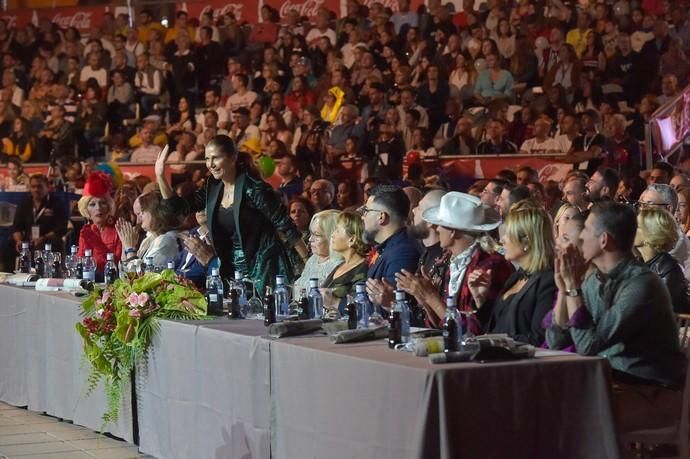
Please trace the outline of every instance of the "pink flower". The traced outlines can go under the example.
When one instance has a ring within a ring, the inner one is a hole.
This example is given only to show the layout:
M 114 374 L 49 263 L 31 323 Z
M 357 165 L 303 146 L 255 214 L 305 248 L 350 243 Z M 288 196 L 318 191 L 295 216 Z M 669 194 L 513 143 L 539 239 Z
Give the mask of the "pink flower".
M 134 292 L 130 294 L 128 298 L 128 301 L 130 308 L 136 306 L 138 303 L 138 297 L 137 293 L 134 293 Z
M 144 306 L 149 300 L 149 296 L 146 292 L 142 292 L 144 293 L 139 294 L 138 299 L 138 303 L 140 306 Z
M 106 290 L 103 291 L 102 297 L 101 299 L 102 303 L 106 303 L 109 301 L 110 295 L 110 291 L 106 289 Z
M 130 317 L 139 318 L 141 317 L 141 311 L 137 309 L 132 309 L 129 311 L 129 315 Z

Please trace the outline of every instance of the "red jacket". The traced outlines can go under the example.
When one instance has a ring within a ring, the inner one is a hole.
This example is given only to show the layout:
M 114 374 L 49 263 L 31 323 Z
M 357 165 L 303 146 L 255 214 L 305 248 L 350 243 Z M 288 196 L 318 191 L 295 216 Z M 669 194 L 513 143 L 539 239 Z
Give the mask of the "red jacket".
M 467 283 L 468 275 L 476 269 L 492 270 L 492 281 L 486 304 L 492 304 L 498 296 L 508 278 L 514 271 L 514 266 L 498 253 L 488 253 L 480 248 L 473 254 L 470 262 L 465 271 L 459 291 L 456 296 L 456 306 L 460 312 L 471 313 L 469 326 L 472 333 L 476 335 L 483 334 L 484 329 L 492 315 L 490 308 L 481 308 L 477 309 Z M 445 271 L 440 291 L 443 298 L 447 296 L 450 273 L 449 262 L 451 258 L 450 253 L 446 252 L 443 257 L 445 264 Z M 434 327 L 431 323 L 427 320 L 427 326 Z
M 106 261 L 106 257 L 107 253 L 113 253 L 115 263 L 119 262 L 121 256 L 122 246 L 114 226 L 105 226 L 101 232 L 95 224 L 88 224 L 83 227 L 80 233 L 79 242 L 79 256 L 83 257 L 86 249 L 92 250 L 92 254 L 97 266 L 97 272 L 103 272 Z

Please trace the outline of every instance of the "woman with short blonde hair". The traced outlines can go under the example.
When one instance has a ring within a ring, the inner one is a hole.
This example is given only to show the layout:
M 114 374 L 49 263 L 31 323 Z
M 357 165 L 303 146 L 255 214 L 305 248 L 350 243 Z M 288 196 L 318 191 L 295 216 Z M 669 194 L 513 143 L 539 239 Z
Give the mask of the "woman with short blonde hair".
M 342 262 L 342 257 L 331 250 L 331 237 L 336 228 L 337 220 L 340 213 L 338 210 L 323 210 L 315 214 L 312 218 L 309 228 L 310 232 L 309 243 L 312 254 L 307 260 L 302 275 L 294 282 L 295 294 L 299 296 L 300 288 L 309 289 L 309 278 L 319 278 L 319 286 L 322 286 L 326 279 Z
M 674 218 L 666 209 L 653 207 L 640 208 L 637 219 L 638 226 L 635 238 L 634 245 L 646 265 L 663 280 L 671 296 L 674 312 L 679 313 L 688 313 L 690 309 L 690 294 L 687 281 L 681 267 L 673 257 L 668 253 L 675 245 L 679 237 L 676 223 Z
M 551 218 L 546 211 L 533 200 L 527 199 L 512 205 L 505 221 L 505 232 L 502 240 L 506 259 L 520 268 L 508 278 L 499 296 L 492 302 L 484 301 L 480 308 L 490 308 L 491 319 L 488 327 L 491 333 L 505 333 L 517 340 L 540 346 L 545 340 L 545 332 L 541 324 L 544 317 L 552 308 L 557 292 L 554 280 L 554 268 L 555 248 Z
M 346 295 L 355 293 L 355 283 L 366 281 L 368 268 L 366 258 L 369 248 L 362 240 L 362 235 L 364 228 L 361 215 L 356 212 L 348 210 L 340 213 L 338 217 L 336 227 L 331 236 L 331 250 L 343 257 L 343 261 L 328 277 L 324 283 L 324 306 L 332 311 L 331 316 L 336 318 L 338 314 L 344 313 Z

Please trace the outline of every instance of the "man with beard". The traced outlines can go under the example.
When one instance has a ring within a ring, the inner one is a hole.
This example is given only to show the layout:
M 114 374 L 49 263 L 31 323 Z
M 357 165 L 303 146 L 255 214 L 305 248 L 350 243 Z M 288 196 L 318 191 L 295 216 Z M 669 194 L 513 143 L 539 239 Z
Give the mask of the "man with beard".
M 369 269 L 367 275 L 367 292 L 373 303 L 385 309 L 389 308 L 394 297 L 395 275 L 403 269 L 412 272 L 416 271 L 419 258 L 419 253 L 413 239 L 408 236 L 407 229 L 405 225 L 409 211 L 409 199 L 405 193 L 400 187 L 389 185 L 379 185 L 372 191 L 364 206 L 360 208 L 364 229 L 362 238 L 365 243 L 375 245 L 369 257 Z
M 419 261 L 418 272 L 429 273 L 433 267 L 435 260 L 444 252 L 440 247 L 438 234 L 437 230 L 422 219 L 422 214 L 426 209 L 439 206 L 442 196 L 446 194 L 446 190 L 436 189 L 432 189 L 426 193 L 417 206 L 412 211 L 413 218 L 412 224 L 408 229 L 408 234 L 415 239 L 420 241 L 424 248 Z
M 597 170 L 586 184 L 586 192 L 585 199 L 592 203 L 604 200 L 613 200 L 620 180 L 618 174 L 611 168 L 601 166 Z

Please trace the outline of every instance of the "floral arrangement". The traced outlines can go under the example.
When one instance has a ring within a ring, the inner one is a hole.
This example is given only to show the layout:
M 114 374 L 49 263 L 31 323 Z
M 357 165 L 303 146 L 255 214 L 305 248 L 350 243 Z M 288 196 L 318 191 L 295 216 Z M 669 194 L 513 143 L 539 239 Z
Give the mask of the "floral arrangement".
M 103 428 L 107 423 L 117 421 L 123 393 L 135 367 L 145 363 L 147 352 L 153 338 L 160 328 L 159 319 L 193 320 L 205 318 L 208 305 L 203 294 L 188 280 L 179 277 L 171 270 L 165 270 L 160 273 L 147 273 L 140 276 L 128 273 L 126 278 L 117 280 L 111 285 L 104 288 L 97 286 L 81 304 L 82 320 L 76 324 L 76 329 L 83 339 L 84 354 L 91 367 L 88 382 L 87 395 L 103 380 L 109 409 L 103 416 Z

